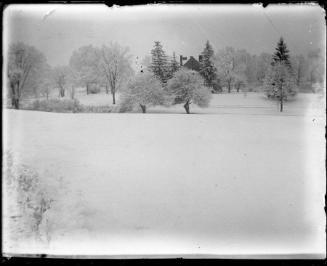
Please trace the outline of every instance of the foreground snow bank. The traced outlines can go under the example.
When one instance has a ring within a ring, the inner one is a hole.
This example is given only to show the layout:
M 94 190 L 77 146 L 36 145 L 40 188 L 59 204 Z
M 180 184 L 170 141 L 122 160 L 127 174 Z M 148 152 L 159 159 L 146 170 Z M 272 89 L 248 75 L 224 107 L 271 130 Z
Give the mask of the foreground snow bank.
M 53 238 L 47 247 L 25 243 L 19 246 L 6 244 L 4 252 L 31 252 L 57 254 L 71 253 L 78 254 L 178 254 L 203 253 L 207 254 L 236 253 L 261 253 L 283 252 L 299 253 L 308 252 L 318 253 L 324 250 L 323 198 L 324 194 L 324 117 L 297 116 L 239 115 L 100 114 L 63 114 L 6 110 L 4 114 L 4 126 L 5 150 L 10 150 L 17 154 L 17 161 L 35 169 L 42 178 L 62 177 L 70 190 L 80 191 L 85 212 L 81 217 L 75 212 L 63 212 L 53 213 L 52 219 L 56 222 L 67 219 L 73 223 L 83 218 L 83 228 L 67 226 L 67 233 Z M 68 203 L 76 207 L 79 201 L 66 193 L 61 199 L 62 206 Z

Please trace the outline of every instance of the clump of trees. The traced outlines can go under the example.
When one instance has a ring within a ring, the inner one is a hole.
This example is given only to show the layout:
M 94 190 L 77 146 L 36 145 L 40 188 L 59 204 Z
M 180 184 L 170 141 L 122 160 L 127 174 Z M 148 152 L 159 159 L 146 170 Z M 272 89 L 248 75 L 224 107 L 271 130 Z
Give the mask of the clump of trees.
M 104 45 L 100 48 L 91 46 L 84 46 L 73 52 L 73 54 L 70 59 L 70 65 L 73 71 L 77 74 L 76 79 L 77 84 L 83 84 L 86 88 L 86 94 L 92 93 L 90 88 L 104 83 L 107 93 L 111 92 L 113 104 L 116 104 L 116 92 L 126 83 L 128 79 L 133 73 L 131 65 L 131 57 L 129 53 L 129 48 L 120 46 L 118 43 L 111 43 L 108 45 Z
M 147 68 L 143 70 L 132 79 L 128 85 L 122 92 L 121 96 L 122 100 L 120 107 L 121 112 L 131 111 L 138 107 L 145 113 L 148 106 L 164 105 L 168 106 L 170 105 L 183 104 L 184 107 L 187 114 L 190 114 L 190 106 L 192 103 L 202 107 L 208 106 L 211 96 L 210 90 L 204 85 L 205 81 L 198 72 L 180 68 L 177 62 L 175 53 L 169 61 L 164 51 L 160 42 L 156 42 L 151 52 L 152 56 L 151 61 Z M 208 80 L 211 80 L 207 74 Z
M 123 93 L 123 99 L 121 111 L 125 111 L 132 110 L 134 106 L 139 106 L 144 114 L 147 106 L 184 104 L 183 105 L 187 114 L 190 114 L 190 105 L 193 103 L 201 107 L 207 107 L 211 97 L 210 91 L 204 85 L 206 82 L 199 73 L 181 68 L 176 59 L 175 52 L 170 59 L 166 54 L 160 42 L 156 40 L 154 47 L 151 51 L 151 58 L 149 66 L 142 73 L 138 74 Z M 211 62 L 213 51 L 208 41 L 207 46 L 203 53 L 204 58 L 203 63 L 204 68 L 202 74 L 206 79 L 208 85 L 212 86 L 213 80 L 211 76 L 215 70 Z
M 215 64 L 217 68 L 217 74 L 219 78 L 222 83 L 227 89 L 230 94 L 233 87 L 234 87 L 238 93 L 242 87 L 244 88 L 250 78 L 252 74 L 248 68 L 247 64 L 249 64 L 250 56 L 243 50 L 235 51 L 234 47 L 226 47 L 218 52 L 217 56 L 215 58 Z

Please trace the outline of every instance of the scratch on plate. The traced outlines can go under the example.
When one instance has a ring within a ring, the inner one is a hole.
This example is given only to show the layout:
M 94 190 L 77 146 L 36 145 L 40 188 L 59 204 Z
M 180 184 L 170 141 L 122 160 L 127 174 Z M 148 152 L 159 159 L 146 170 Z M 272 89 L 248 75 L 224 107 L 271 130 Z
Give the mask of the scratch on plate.
M 42 21 L 45 21 L 49 16 L 55 12 L 55 9 L 48 11 L 43 17 Z

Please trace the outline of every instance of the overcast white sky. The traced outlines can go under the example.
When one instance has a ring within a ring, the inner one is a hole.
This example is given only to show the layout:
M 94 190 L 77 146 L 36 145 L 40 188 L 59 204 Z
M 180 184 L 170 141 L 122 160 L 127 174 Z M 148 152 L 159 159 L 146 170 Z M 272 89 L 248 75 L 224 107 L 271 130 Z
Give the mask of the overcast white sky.
M 324 11 L 321 7 L 314 5 L 286 5 L 262 7 L 258 5 L 156 5 L 121 7 L 110 8 L 104 5 L 97 4 L 91 5 L 32 5 L 11 5 L 4 10 L 4 49 L 8 43 L 20 41 L 33 45 L 43 52 L 52 66 L 68 64 L 72 52 L 81 46 L 91 44 L 98 46 L 114 41 L 129 47 L 132 54 L 141 58 L 150 53 L 155 40 L 161 41 L 167 53 L 171 55 L 174 50 L 177 55 L 196 56 L 202 51 L 206 40 L 210 41 L 216 50 L 228 46 L 245 49 L 252 54 L 259 54 L 263 52 L 272 53 L 279 38 L 282 34 L 292 54 L 306 53 L 311 49 L 320 48 L 325 49 L 325 30 Z

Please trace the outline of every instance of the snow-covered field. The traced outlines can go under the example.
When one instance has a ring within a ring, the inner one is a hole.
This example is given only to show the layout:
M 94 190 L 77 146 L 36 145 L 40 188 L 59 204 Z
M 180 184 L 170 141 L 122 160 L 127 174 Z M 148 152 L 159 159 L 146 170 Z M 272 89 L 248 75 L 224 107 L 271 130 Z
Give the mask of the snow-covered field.
M 196 114 L 186 116 L 181 106 L 171 107 L 172 113 L 160 114 L 155 113 L 166 109 L 152 108 L 149 114 L 65 114 L 30 111 L 4 110 L 4 150 L 11 150 L 16 160 L 33 168 L 49 183 L 59 177 L 65 180 L 66 192 L 58 201 L 63 207 L 47 213 L 47 219 L 57 222 L 60 234 L 55 229 L 48 245 L 21 241 L 17 243 L 4 242 L 4 252 L 66 254 L 134 255 L 139 254 L 218 254 L 324 253 L 324 201 L 325 173 L 324 169 L 325 149 L 324 129 L 325 125 L 324 100 L 316 95 L 302 95 L 298 101 L 286 103 L 283 115 L 279 113 L 275 102 L 268 102 L 259 95 L 250 93 L 246 95 L 215 95 L 210 107 L 206 109 L 191 107 Z

